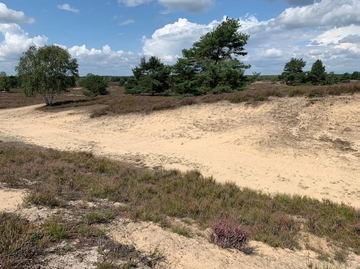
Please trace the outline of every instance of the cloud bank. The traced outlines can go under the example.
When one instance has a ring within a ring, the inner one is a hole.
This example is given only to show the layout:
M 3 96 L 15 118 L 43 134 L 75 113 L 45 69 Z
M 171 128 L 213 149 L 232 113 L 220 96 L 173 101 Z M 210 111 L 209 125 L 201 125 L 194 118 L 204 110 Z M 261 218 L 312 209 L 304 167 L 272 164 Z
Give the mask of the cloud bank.
M 180 10 L 193 13 L 200 13 L 205 11 L 212 5 L 213 5 L 214 0 L 195 0 L 197 1 L 191 0 L 157 0 L 158 3 L 166 8 L 163 12 L 164 13 L 168 13 L 174 11 Z M 152 2 L 152 0 L 118 0 L 118 3 L 124 4 L 125 6 L 130 7 L 135 7 L 144 4 Z
M 260 72 L 264 74 L 281 74 L 285 63 L 292 57 L 303 58 L 307 63 L 306 70 L 310 69 L 313 62 L 321 58 L 328 72 L 333 71 L 340 73 L 346 72 L 359 71 L 360 47 L 360 16 L 358 12 L 360 8 L 360 1 L 352 0 L 322 0 L 321 2 L 304 5 L 300 7 L 289 7 L 276 17 L 261 21 L 256 16 L 250 14 L 240 19 L 241 26 L 240 31 L 250 35 L 249 41 L 245 48 L 249 55 L 241 58 L 246 64 L 251 64 L 252 68 L 248 72 Z M 144 36 L 138 45 L 142 48 L 139 52 L 132 51 L 112 50 L 110 46 L 105 44 L 100 48 L 89 48 L 84 44 L 76 44 L 68 49 L 72 56 L 78 59 L 80 64 L 80 71 L 82 75 L 90 72 L 102 75 L 131 75 L 131 69 L 137 65 L 143 56 L 157 56 L 170 65 L 175 63 L 177 58 L 181 56 L 182 49 L 188 48 L 203 35 L 210 31 L 221 22 L 221 18 L 204 24 L 195 23 L 186 18 L 180 18 L 155 30 L 151 36 Z M 9 9 L 5 5 L 0 3 L 0 31 L 4 38 L 0 43 L 0 61 L 5 72 L 12 72 L 22 52 L 27 50 L 30 45 L 42 46 L 48 43 L 48 37 L 41 35 L 31 37 L 20 27 L 20 23 L 32 23 L 34 19 L 26 17 L 23 12 Z M 121 0 L 129 5 L 142 4 L 150 1 L 144 0 Z M 191 1 L 163 1 L 163 6 L 168 2 L 185 4 Z M 208 6 L 211 1 L 197 1 L 204 6 Z M 130 21 L 124 21 L 123 25 L 133 23 Z M 166 8 L 173 8 L 176 6 L 169 6 Z M 298 1 L 304 4 L 307 1 Z

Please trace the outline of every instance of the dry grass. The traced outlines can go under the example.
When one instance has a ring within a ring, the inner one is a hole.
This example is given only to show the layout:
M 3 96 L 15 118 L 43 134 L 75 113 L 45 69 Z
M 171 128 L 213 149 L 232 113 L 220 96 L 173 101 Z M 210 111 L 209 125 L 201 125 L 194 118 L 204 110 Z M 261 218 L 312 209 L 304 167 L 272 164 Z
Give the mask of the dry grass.
M 124 94 L 124 87 L 119 87 L 117 83 L 111 82 L 108 87 L 109 95 L 103 96 L 99 96 L 92 98 L 83 96 L 82 91 L 84 90 L 78 88 L 72 89 L 69 92 L 58 96 L 56 104 L 52 107 L 42 107 L 41 110 L 50 112 L 54 112 L 68 108 L 97 105 L 97 107 L 91 112 L 91 117 L 99 117 L 105 115 L 112 115 L 132 113 L 150 113 L 157 110 L 172 109 L 183 106 L 204 103 L 213 103 L 223 100 L 227 100 L 234 103 L 239 103 L 243 102 L 250 103 L 255 103 L 267 101 L 271 97 L 283 97 L 287 96 L 291 97 L 300 96 L 304 96 L 309 98 L 318 97 L 323 97 L 329 95 L 352 94 L 360 91 L 360 82 L 345 83 L 329 86 L 315 86 L 311 85 L 293 86 L 287 86 L 283 84 L 267 82 L 256 83 L 251 85 L 247 90 L 238 92 L 218 94 L 210 94 L 202 96 L 157 96 L 135 95 Z M 43 104 L 44 102 L 41 96 L 29 98 L 25 97 L 19 89 L 12 89 L 10 93 L 0 93 L 0 108 L 9 108 L 37 104 Z
M 214 220 L 224 218 L 245 228 L 252 234 L 252 238 L 276 247 L 299 249 L 299 232 L 303 230 L 328 239 L 338 246 L 345 247 L 360 255 L 360 212 L 351 207 L 329 201 L 320 201 L 307 197 L 284 195 L 272 196 L 248 189 L 242 189 L 231 183 L 223 184 L 218 183 L 212 178 L 203 177 L 197 170 L 184 173 L 174 170 L 147 170 L 124 163 L 96 157 L 89 153 L 81 152 L 77 153 L 63 152 L 23 145 L 0 143 L 0 165 L 3 169 L 0 175 L 0 180 L 11 186 L 27 187 L 31 190 L 25 201 L 29 203 L 53 207 L 67 207 L 72 200 L 95 200 L 99 198 L 127 204 L 126 212 L 133 218 L 167 224 L 167 217 L 188 218 L 192 219 L 203 229 L 210 227 Z M 86 216 L 86 224 L 111 221 L 112 217 L 111 211 L 102 213 L 96 212 Z

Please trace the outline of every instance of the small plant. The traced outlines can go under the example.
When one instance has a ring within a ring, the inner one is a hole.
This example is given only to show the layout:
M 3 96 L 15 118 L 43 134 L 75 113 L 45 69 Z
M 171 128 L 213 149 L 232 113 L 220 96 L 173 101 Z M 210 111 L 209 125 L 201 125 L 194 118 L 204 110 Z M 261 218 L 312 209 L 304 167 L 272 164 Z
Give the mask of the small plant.
M 334 257 L 334 259 L 339 262 L 342 263 L 346 263 L 349 253 L 347 250 L 343 249 L 339 249 L 335 252 Z
M 14 214 L 4 213 L 0 212 L 0 260 L 0 268 L 21 268 L 34 256 L 41 253 L 42 251 L 41 247 L 37 238 L 41 238 L 41 233 L 37 227 L 26 220 Z
M 92 225 L 90 224 L 101 223 L 106 223 L 110 221 L 112 219 L 114 219 L 114 213 L 109 211 L 108 211 L 104 213 L 94 212 L 89 213 L 85 216 L 86 222 L 87 224 Z
M 248 243 L 250 235 L 249 231 L 240 225 L 233 223 L 226 219 L 219 219 L 213 223 L 210 229 L 210 233 L 208 235 L 208 240 L 222 248 L 232 248 L 237 249 L 242 251 L 248 248 Z
M 43 225 L 43 231 L 44 233 L 47 237 L 50 242 L 56 242 L 60 240 L 69 238 L 70 236 L 71 230 L 69 226 L 68 228 L 65 222 L 61 219 L 57 217 L 52 217 L 45 221 Z
M 185 227 L 184 227 L 175 226 L 171 228 L 171 231 L 180 235 L 187 237 L 192 237 L 192 235 L 189 229 Z

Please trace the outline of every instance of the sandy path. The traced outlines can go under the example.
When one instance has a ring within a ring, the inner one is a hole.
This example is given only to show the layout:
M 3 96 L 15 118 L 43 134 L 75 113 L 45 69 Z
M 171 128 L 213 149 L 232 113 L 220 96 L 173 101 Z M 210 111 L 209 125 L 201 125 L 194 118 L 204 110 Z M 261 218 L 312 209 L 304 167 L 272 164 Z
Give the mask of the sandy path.
M 360 208 L 360 95 L 333 97 L 311 101 L 304 98 L 278 99 L 256 106 L 223 102 L 215 104 L 206 104 L 184 107 L 176 110 L 156 112 L 149 115 L 134 114 L 90 119 L 88 112 L 81 108 L 54 113 L 46 113 L 35 110 L 36 106 L 4 110 L 0 110 L 0 139 L 11 138 L 43 146 L 64 150 L 79 150 L 90 151 L 102 156 L 141 163 L 150 166 L 162 166 L 167 168 L 190 169 L 199 169 L 204 175 L 211 176 L 221 182 L 232 181 L 239 185 L 272 193 L 282 192 L 327 199 L 348 204 Z

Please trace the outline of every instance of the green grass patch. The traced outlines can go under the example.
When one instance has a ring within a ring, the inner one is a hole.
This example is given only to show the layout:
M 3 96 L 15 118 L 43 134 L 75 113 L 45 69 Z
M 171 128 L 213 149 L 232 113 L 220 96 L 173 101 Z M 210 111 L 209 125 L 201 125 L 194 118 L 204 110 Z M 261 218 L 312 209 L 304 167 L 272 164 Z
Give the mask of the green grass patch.
M 191 233 L 190 229 L 187 228 L 183 226 L 173 226 L 172 228 L 171 226 L 171 231 L 175 233 L 185 237 L 190 237 L 188 238 L 192 237 L 192 233 Z

